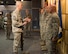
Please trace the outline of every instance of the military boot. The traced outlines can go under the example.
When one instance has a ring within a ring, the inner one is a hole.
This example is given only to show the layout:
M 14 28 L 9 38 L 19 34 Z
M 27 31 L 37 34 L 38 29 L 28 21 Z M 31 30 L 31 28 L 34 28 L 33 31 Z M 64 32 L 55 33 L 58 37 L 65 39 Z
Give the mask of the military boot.
M 24 54 L 31 54 L 27 51 L 25 52 L 22 53 Z
M 45 45 L 45 41 L 43 40 L 41 40 L 40 43 L 41 46 Z
M 47 49 L 45 45 L 43 46 L 41 46 L 41 50 L 43 51 L 47 51 Z

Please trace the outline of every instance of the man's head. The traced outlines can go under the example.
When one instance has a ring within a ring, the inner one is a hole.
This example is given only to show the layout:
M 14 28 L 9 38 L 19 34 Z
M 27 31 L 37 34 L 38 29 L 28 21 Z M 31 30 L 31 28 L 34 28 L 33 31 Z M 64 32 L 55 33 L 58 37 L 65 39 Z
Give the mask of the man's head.
M 22 10 L 23 4 L 21 1 L 16 1 L 16 7 L 18 10 Z
M 43 4 L 43 8 L 46 8 L 48 6 L 48 2 L 44 2 Z
M 25 11 L 26 15 L 30 14 L 29 13 L 29 10 L 27 8 Z
M 56 12 L 56 6 L 55 5 L 51 5 L 51 13 Z
M 49 13 L 51 12 L 51 7 L 49 6 L 46 7 L 46 12 Z

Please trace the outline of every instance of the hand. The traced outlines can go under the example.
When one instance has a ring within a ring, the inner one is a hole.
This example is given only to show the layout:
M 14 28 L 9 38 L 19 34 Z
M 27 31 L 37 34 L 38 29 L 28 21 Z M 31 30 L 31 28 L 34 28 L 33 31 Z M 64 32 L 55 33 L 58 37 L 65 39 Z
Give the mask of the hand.
M 27 23 L 28 22 L 23 22 L 23 25 L 26 25 Z
M 44 9 L 41 9 L 40 13 L 41 11 L 41 15 L 44 11 Z
M 27 17 L 28 18 L 23 19 L 23 21 L 31 22 L 31 19 Z
M 58 40 L 58 37 L 52 37 L 52 41 L 54 42 Z
M 55 41 L 55 38 L 52 38 L 52 41 Z
M 31 22 L 31 19 L 27 18 L 29 19 L 26 21 Z
M 23 18 L 23 21 L 27 21 L 28 19 L 29 18 L 25 18 L 24 20 Z
M 25 21 L 26 21 L 26 17 L 25 19 L 22 20 Z

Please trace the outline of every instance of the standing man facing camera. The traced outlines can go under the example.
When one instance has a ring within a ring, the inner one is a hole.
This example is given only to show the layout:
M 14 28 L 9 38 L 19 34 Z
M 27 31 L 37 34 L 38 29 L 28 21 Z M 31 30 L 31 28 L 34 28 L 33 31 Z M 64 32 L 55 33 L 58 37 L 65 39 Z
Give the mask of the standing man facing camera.
M 24 27 L 24 36 L 29 37 L 27 36 L 31 36 L 31 22 L 29 23 L 25 26 Z M 27 18 L 31 19 L 31 14 L 30 14 L 28 9 L 25 10 L 26 16 L 23 18 Z
M 48 15 L 45 19 L 45 24 L 43 25 L 47 26 L 45 28 L 45 37 L 44 37 L 46 41 L 46 43 L 47 53 L 43 53 L 46 54 L 57 54 L 57 51 L 56 46 L 58 38 L 59 26 L 60 22 L 59 17 L 56 12 L 56 6 L 48 6 L 47 5 L 46 10 L 48 14 Z
M 3 18 L 4 24 L 4 26 L 6 38 L 8 41 L 10 39 L 11 31 L 12 28 L 11 27 L 12 22 L 11 21 L 11 13 L 9 12 L 10 13 L 6 13 L 4 19 Z
M 26 19 L 25 17 L 24 22 L 23 21 L 21 16 L 21 12 L 23 5 L 24 4 L 20 1 L 16 1 L 16 9 L 13 11 L 12 16 L 12 31 L 14 36 L 13 47 L 13 52 L 14 54 L 18 54 L 18 47 L 20 40 L 22 32 L 23 34 L 22 26 L 26 25 L 29 21 L 30 23 L 30 19 Z
M 48 6 L 48 2 L 44 2 L 43 5 L 43 7 L 40 12 L 40 22 L 39 20 L 40 26 L 40 31 L 41 41 L 40 42 L 41 46 L 41 50 L 46 51 L 47 50 L 46 47 L 46 43 L 44 42 L 46 42 L 44 37 L 46 36 L 44 34 L 46 33 L 44 33 L 46 25 L 45 27 L 44 23 L 45 25 L 45 19 L 47 15 L 48 15 L 46 11 L 46 7 Z

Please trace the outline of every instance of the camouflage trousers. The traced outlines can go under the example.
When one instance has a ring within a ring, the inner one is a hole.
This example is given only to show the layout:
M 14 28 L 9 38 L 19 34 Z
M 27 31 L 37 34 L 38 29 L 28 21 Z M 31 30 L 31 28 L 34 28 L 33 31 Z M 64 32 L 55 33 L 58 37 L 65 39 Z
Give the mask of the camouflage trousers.
M 11 38 L 10 37 L 11 32 L 11 28 L 5 27 L 7 28 L 3 28 L 5 29 L 5 34 L 7 39 Z
M 46 51 L 47 49 L 46 50 L 46 45 L 45 34 L 45 27 L 41 22 L 40 28 L 40 32 L 41 42 L 40 40 L 41 50 L 42 50 Z
M 18 47 L 20 43 L 21 35 L 23 33 L 13 33 L 14 37 L 13 46 L 13 52 L 18 52 Z
M 44 34 L 45 30 L 45 26 L 41 23 L 40 27 L 40 31 L 41 41 L 42 44 L 40 45 L 45 45 L 45 32 Z
M 28 25 L 24 26 L 24 31 L 23 35 L 26 36 L 31 36 L 31 28 L 30 24 L 26 24 Z
M 56 44 L 57 43 L 52 41 L 52 40 L 46 38 L 46 43 L 47 53 L 44 54 L 57 54 Z

